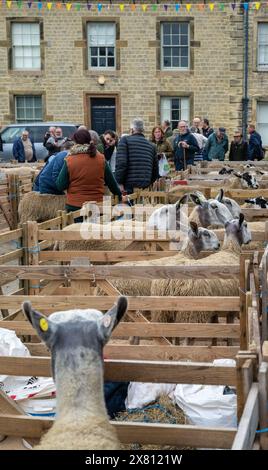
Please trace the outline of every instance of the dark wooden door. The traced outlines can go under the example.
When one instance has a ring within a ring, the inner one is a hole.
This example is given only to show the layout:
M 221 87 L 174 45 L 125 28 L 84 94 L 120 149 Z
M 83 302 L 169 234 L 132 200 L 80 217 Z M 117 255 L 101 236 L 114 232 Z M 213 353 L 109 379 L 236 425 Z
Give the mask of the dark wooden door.
M 91 128 L 96 131 L 99 135 L 103 134 L 107 130 L 116 130 L 116 113 L 115 98 L 91 98 Z

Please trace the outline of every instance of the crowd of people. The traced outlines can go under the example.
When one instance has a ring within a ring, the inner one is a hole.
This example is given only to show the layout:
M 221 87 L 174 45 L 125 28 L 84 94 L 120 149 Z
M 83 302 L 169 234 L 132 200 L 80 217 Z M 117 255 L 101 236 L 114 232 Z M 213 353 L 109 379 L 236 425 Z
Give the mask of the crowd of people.
M 74 211 L 81 208 L 84 202 L 89 201 L 101 202 L 105 193 L 105 186 L 121 200 L 126 201 L 127 195 L 133 192 L 134 188 L 146 188 L 160 177 L 168 174 L 169 163 L 174 162 L 176 171 L 181 170 L 202 160 L 225 160 L 229 150 L 229 160 L 234 161 L 262 159 L 264 155 L 261 138 L 253 124 L 248 125 L 249 141 L 244 140 L 240 131 L 235 132 L 229 149 L 229 143 L 225 128 L 221 127 L 215 129 L 211 128 L 208 120 L 195 117 L 190 127 L 186 121 L 180 120 L 176 129 L 172 130 L 168 120 L 153 128 L 149 140 L 145 136 L 144 121 L 139 118 L 134 119 L 128 134 L 123 134 L 120 139 L 114 130 L 107 130 L 100 136 L 93 130 L 88 130 L 85 125 L 80 126 L 71 138 L 64 137 L 61 128 L 50 127 L 44 137 L 43 144 L 48 151 L 44 167 L 35 181 L 34 190 L 44 194 L 52 194 L 61 195 L 66 192 L 67 200 L 66 207 L 67 211 Z M 20 162 L 32 162 L 36 160 L 36 154 L 34 144 L 28 132 L 24 130 L 21 136 L 16 139 L 13 146 L 13 157 Z

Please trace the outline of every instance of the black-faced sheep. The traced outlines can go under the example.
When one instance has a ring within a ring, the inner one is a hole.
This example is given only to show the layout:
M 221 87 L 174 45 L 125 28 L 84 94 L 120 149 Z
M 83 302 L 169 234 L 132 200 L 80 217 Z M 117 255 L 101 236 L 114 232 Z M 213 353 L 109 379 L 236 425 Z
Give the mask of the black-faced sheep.
M 120 297 L 117 304 L 104 315 L 99 311 L 94 309 L 82 310 L 74 310 L 53 313 L 49 318 L 32 309 L 30 302 L 23 303 L 23 309 L 28 319 L 51 351 L 52 361 L 52 371 L 57 391 L 57 417 L 52 427 L 42 439 L 39 445 L 34 449 L 43 450 L 116 450 L 121 448 L 113 426 L 109 422 L 105 406 L 103 388 L 103 349 L 116 325 L 120 322 L 127 309 L 127 301 L 126 297 Z

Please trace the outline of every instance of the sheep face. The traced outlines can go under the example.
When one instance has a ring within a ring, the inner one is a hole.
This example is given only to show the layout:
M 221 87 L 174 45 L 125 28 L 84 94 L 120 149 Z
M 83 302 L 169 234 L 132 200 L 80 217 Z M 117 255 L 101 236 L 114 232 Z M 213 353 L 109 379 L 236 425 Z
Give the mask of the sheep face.
M 232 219 L 232 215 L 225 205 L 220 202 L 216 199 L 212 199 L 207 201 L 205 198 L 201 198 L 196 194 L 191 194 L 190 196 L 193 202 L 196 204 L 201 226 L 206 227 L 213 225 L 220 226 L 224 226 L 227 221 Z
M 252 239 L 250 230 L 247 225 L 247 223 L 244 219 L 244 215 L 240 213 L 239 219 L 234 219 L 230 221 L 226 222 L 225 226 L 226 236 L 230 235 L 237 239 L 239 243 L 240 246 L 244 244 L 246 244 L 250 243 Z
M 246 189 L 247 188 L 258 189 L 259 187 L 259 185 L 255 176 L 254 175 L 247 172 L 242 173 L 238 173 L 234 172 L 233 175 L 241 179 L 241 184 L 242 188 Z
M 245 200 L 246 203 L 249 203 L 255 206 L 255 208 L 267 209 L 266 208 L 268 207 L 268 203 L 261 195 L 260 197 L 248 199 Z
M 153 212 L 149 218 L 148 223 L 148 228 L 159 230 L 173 230 L 180 229 L 180 212 L 182 205 L 186 203 L 188 199 L 188 195 L 186 194 L 178 201 L 174 204 L 167 204 L 157 209 Z
M 220 249 L 220 243 L 216 235 L 213 231 L 206 229 L 202 227 L 198 227 L 195 222 L 190 222 L 190 227 L 188 232 L 188 236 L 190 240 L 193 244 L 196 252 L 199 253 L 202 251 L 214 251 Z
M 52 357 L 52 369 L 54 380 L 58 374 L 57 364 L 65 365 L 75 370 L 85 368 L 85 363 L 88 367 L 92 361 L 101 365 L 102 361 L 102 353 L 103 347 L 107 342 L 113 330 L 123 317 L 127 309 L 127 301 L 126 297 L 119 297 L 118 302 L 104 316 L 100 311 L 92 309 L 82 310 L 72 310 L 54 313 L 48 318 L 42 314 L 32 309 L 30 302 L 24 302 L 23 306 L 23 310 L 26 316 L 37 332 L 40 337 L 46 344 L 51 351 Z
M 220 191 L 216 198 L 218 201 L 225 205 L 230 212 L 233 218 L 239 218 L 240 212 L 241 214 L 241 209 L 238 203 L 233 199 L 226 197 L 224 197 L 224 190 L 222 189 L 220 189 Z

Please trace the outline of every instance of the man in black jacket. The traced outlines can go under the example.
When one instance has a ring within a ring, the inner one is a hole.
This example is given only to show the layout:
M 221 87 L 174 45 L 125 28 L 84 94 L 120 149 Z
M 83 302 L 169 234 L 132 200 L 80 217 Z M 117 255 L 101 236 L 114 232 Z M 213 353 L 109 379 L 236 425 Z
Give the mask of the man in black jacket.
M 146 188 L 151 184 L 159 177 L 158 168 L 158 163 L 156 146 L 147 140 L 144 135 L 144 124 L 141 118 L 135 118 L 131 125 L 131 135 L 122 137 L 118 145 L 116 163 L 115 177 L 120 187 L 121 191 L 125 191 L 129 194 L 132 193 L 134 188 Z

